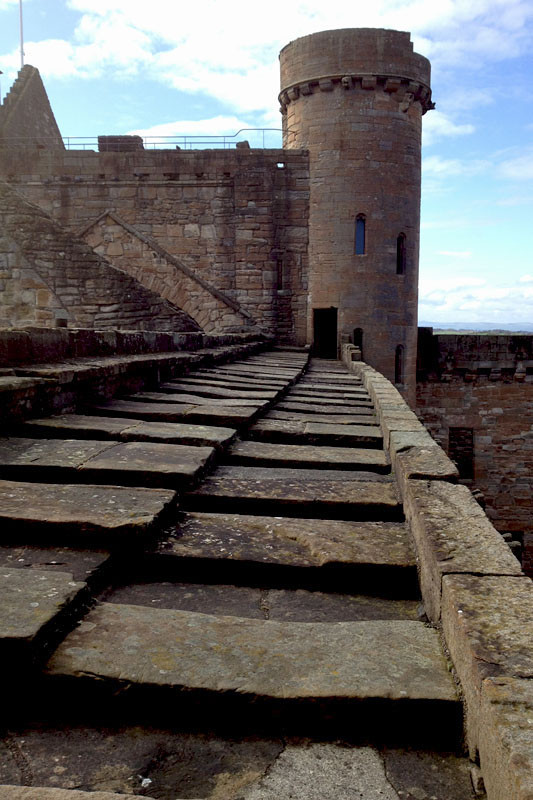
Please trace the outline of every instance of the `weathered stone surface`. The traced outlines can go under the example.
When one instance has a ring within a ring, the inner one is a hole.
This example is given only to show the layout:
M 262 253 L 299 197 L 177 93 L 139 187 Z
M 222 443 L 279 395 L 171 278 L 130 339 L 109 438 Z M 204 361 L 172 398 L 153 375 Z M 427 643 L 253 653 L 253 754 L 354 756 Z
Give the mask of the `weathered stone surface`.
M 98 454 L 78 467 L 79 473 L 87 476 L 87 480 L 113 482 L 167 488 L 176 488 L 184 486 L 200 476 L 214 457 L 214 448 L 207 447 L 134 441 L 118 444 L 107 450 Z
M 479 740 L 478 745 L 481 770 L 489 798 L 502 798 L 509 800 L 530 800 L 533 794 L 533 688 L 531 680 L 516 678 L 486 678 L 482 684 L 479 724 Z
M 391 621 L 320 623 L 279 623 L 105 603 L 90 612 L 80 626 L 66 637 L 48 663 L 48 672 L 53 675 L 87 675 L 124 682 L 225 692 L 276 698 L 304 698 L 321 697 L 456 700 L 454 685 L 444 663 L 437 632 L 417 622 Z
M 421 587 L 429 618 L 436 622 L 440 619 L 441 605 L 442 581 L 444 575 L 456 573 L 493 575 L 497 574 L 518 576 L 522 574 L 520 565 L 500 535 L 492 525 L 467 488 L 440 481 L 419 481 L 411 480 L 406 483 L 404 507 L 407 518 L 410 522 L 419 560 Z
M 241 386 L 244 388 L 253 388 L 265 386 L 267 388 L 282 388 L 288 385 L 288 381 L 282 378 L 275 378 L 273 375 L 263 379 L 254 377 L 251 375 L 232 375 L 228 373 L 221 373 L 217 371 L 195 370 L 195 372 L 180 379 L 192 384 L 205 383 L 209 385 Z
M 233 445 L 227 457 L 228 463 L 255 466 L 268 466 L 272 467 L 297 465 L 303 468 L 340 469 L 348 470 L 362 469 L 379 472 L 388 472 L 390 467 L 385 453 L 381 450 L 305 445 L 292 445 L 274 444 L 258 441 L 239 441 Z
M 351 519 L 355 513 L 360 520 L 375 519 L 399 520 L 403 517 L 395 486 L 391 483 L 362 481 L 343 475 L 336 480 L 321 478 L 321 470 L 312 470 L 317 479 L 311 481 L 299 477 L 288 479 L 284 476 L 255 478 L 249 477 L 236 478 L 215 476 L 207 478 L 200 487 L 184 496 L 183 503 L 187 509 L 202 510 L 209 501 L 209 508 L 214 510 L 246 513 L 253 508 L 269 513 L 290 516 L 315 516 L 322 519 L 339 518 Z M 276 474 L 279 470 L 270 470 Z
M 330 480 L 336 482 L 346 479 L 346 476 L 342 476 L 337 469 L 312 469 L 296 466 L 289 466 L 272 468 L 268 467 L 232 465 L 222 465 L 217 467 L 216 478 L 228 478 L 253 481 L 260 480 L 274 480 L 279 482 L 289 480 L 306 481 L 312 483 L 316 483 L 322 480 Z M 396 479 L 391 473 L 383 474 L 362 470 L 350 470 L 349 479 L 357 482 L 366 481 L 394 484 Z
M 382 437 L 379 427 L 367 425 L 342 425 L 308 422 L 287 421 L 268 419 L 262 419 L 254 424 L 247 433 L 249 439 L 273 442 L 311 444 L 355 446 L 359 445 L 381 447 Z
M 299 390 L 299 384 L 294 389 L 288 393 L 286 397 L 288 402 L 295 402 L 317 406 L 337 405 L 347 407 L 357 406 L 361 404 L 365 405 L 369 404 L 370 399 L 364 396 L 358 397 L 347 397 L 344 395 L 328 395 L 324 393 L 310 394 L 305 394 Z
M 280 406 L 277 404 L 275 409 L 268 411 L 264 418 L 290 421 L 330 423 L 335 424 L 355 424 L 368 421 L 369 424 L 377 424 L 377 421 L 371 409 L 351 409 L 349 414 L 342 413 L 338 414 L 313 413 L 309 411 L 291 411 L 277 410 Z
M 531 613 L 533 602 L 533 583 L 525 577 L 458 575 L 446 575 L 443 580 L 442 611 L 442 625 L 448 649 L 462 686 L 467 706 L 467 733 L 471 750 L 478 746 L 480 732 L 479 718 L 482 682 L 487 678 L 533 678 L 533 619 Z
M 42 435 L 72 436 L 77 438 L 118 439 L 125 441 L 151 441 L 172 444 L 201 445 L 219 447 L 226 446 L 234 437 L 236 433 L 235 429 L 175 423 L 144 422 L 134 419 L 72 414 L 66 414 L 40 419 L 30 420 L 20 427 L 21 432 L 31 436 Z
M 159 395 L 166 392 L 172 395 L 174 393 L 184 393 L 191 392 L 200 397 L 256 400 L 273 400 L 277 395 L 278 391 L 260 390 L 255 391 L 238 388 L 227 388 L 223 386 L 219 388 L 207 386 L 205 384 L 191 385 L 187 383 L 182 383 L 174 382 L 172 383 L 166 383 L 161 385 Z
M 115 400 L 105 404 L 91 406 L 88 410 L 91 413 L 106 416 L 133 418 L 159 422 L 190 422 L 194 424 L 204 424 L 224 427 L 243 424 L 251 420 L 259 410 L 260 406 L 237 407 L 205 405 L 199 406 L 191 404 L 171 403 L 146 403 L 122 400 Z
M 47 787 L 35 787 L 4 785 L 0 785 L 0 797 L 4 800 L 141 800 L 141 796 L 149 800 L 149 796 L 145 795 L 118 794 L 113 792 L 107 792 L 93 791 L 89 792 Z
M 101 568 L 109 560 L 109 552 L 102 550 L 86 550 L 73 547 L 41 547 L 29 545 L 25 546 L 0 546 L 0 570 L 5 567 L 24 570 L 36 570 L 54 572 L 67 572 L 73 575 L 73 580 L 89 582 L 97 575 Z
M 0 518 L 4 530 L 8 530 L 12 541 L 23 541 L 27 532 L 45 536 L 47 541 L 56 536 L 86 537 L 90 540 L 109 534 L 111 543 L 118 537 L 140 535 L 147 533 L 166 507 L 174 501 L 175 493 L 167 490 L 138 488 L 132 489 L 115 486 L 103 486 L 43 484 L 8 481 L 0 481 Z
M 244 792 L 242 796 L 243 800 L 288 800 L 292 798 L 305 798 L 305 800 L 321 800 L 334 795 L 335 800 L 354 800 L 359 797 L 368 800 L 401 800 L 387 776 L 381 758 L 376 750 L 369 748 L 346 749 L 334 744 L 309 743 L 306 747 L 299 747 L 289 744 L 263 778 Z
M 214 456 L 214 448 L 147 442 L 129 442 L 123 443 L 76 440 L 50 440 L 9 439 L 1 441 L 0 450 L 0 466 L 6 476 L 10 471 L 20 477 L 45 477 L 51 469 L 69 481 L 81 475 L 89 482 L 97 481 L 143 485 L 175 488 L 188 482 L 200 473 Z
M 50 625 L 60 612 L 76 600 L 85 588 L 86 583 L 74 581 L 72 574 L 65 572 L 53 572 L 41 570 L 23 570 L 3 567 L 0 571 L 0 644 L 4 658 L 12 655 L 17 659 L 27 654 L 26 650 L 46 626 Z
M 197 395 L 182 393 L 171 394 L 163 392 L 140 392 L 130 396 L 127 400 L 134 401 L 138 401 L 144 403 L 149 402 L 153 402 L 157 404 L 162 404 L 166 403 L 173 404 L 182 402 L 197 405 L 202 405 L 230 407 L 235 406 L 261 408 L 268 404 L 258 399 L 254 400 L 250 399 L 240 398 L 236 396 L 232 398 L 221 398 L 205 397 Z
M 414 566 L 415 562 L 406 527 L 400 523 L 318 520 L 227 514 L 191 513 L 176 526 L 176 534 L 158 545 L 157 552 L 170 556 L 237 560 L 298 566 L 322 566 L 330 564 L 360 564 Z
M 372 403 L 362 403 L 358 406 L 352 405 L 348 408 L 344 405 L 323 405 L 318 408 L 312 403 L 294 402 L 287 398 L 276 404 L 276 410 L 299 412 L 303 412 L 310 415 L 317 416 L 325 414 L 330 415 L 351 415 L 371 413 L 374 414 Z

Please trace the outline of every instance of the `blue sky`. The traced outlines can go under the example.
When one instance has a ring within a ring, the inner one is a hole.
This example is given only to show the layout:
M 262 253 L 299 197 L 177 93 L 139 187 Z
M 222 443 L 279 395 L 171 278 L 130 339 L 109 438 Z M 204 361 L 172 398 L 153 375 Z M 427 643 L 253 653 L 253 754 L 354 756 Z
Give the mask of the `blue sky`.
M 279 83 L 278 52 L 291 39 L 323 29 L 364 26 L 410 30 L 416 50 L 431 59 L 433 96 L 438 108 L 424 116 L 423 185 L 420 272 L 420 319 L 436 321 L 533 322 L 533 255 L 529 237 L 533 216 L 533 0 L 373 0 L 339 0 L 334 5 L 318 0 L 271 0 L 263 5 L 245 0 L 195 0 L 23 0 L 26 63 L 39 67 L 63 135 L 78 136 L 132 132 L 161 135 L 234 133 L 241 127 L 280 127 L 277 97 Z M 3 96 L 20 68 L 18 0 L 0 0 L 0 65 Z

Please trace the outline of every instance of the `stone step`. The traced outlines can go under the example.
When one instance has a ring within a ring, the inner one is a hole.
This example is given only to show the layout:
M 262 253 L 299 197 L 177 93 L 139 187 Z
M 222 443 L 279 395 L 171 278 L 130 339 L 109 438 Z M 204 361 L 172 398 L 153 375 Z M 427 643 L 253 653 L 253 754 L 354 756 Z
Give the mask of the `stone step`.
M 385 474 L 390 471 L 390 464 L 383 450 L 367 448 L 351 448 L 336 446 L 332 447 L 311 445 L 292 445 L 276 444 L 260 441 L 239 441 L 234 444 L 226 455 L 226 463 L 234 465 L 266 467 L 298 467 L 310 469 L 366 470 Z
M 220 385 L 218 384 L 239 385 L 244 388 L 251 387 L 282 388 L 291 385 L 291 381 L 271 376 L 263 379 L 254 377 L 251 375 L 233 375 L 225 373 L 221 373 L 216 370 L 197 370 L 179 379 L 189 382 L 200 383 L 206 382 L 207 384 Z
M 21 670 L 25 672 L 45 655 L 52 643 L 57 644 L 56 638 L 68 623 L 69 617 L 80 610 L 82 603 L 87 601 L 86 582 L 74 580 L 70 572 L 2 567 L 0 571 L 0 654 L 3 666 L 10 676 L 17 675 Z
M 33 540 L 42 542 L 43 546 L 61 541 L 72 543 L 82 539 L 89 546 L 114 546 L 125 541 L 133 542 L 152 534 L 156 524 L 173 505 L 176 498 L 175 492 L 170 490 L 110 486 L 34 483 L 6 480 L 0 480 L 0 521 L 5 541 L 21 545 Z
M 256 417 L 260 410 L 260 406 L 233 407 L 229 406 L 199 405 L 182 403 L 164 403 L 138 402 L 130 400 L 114 400 L 109 402 L 96 404 L 87 407 L 86 412 L 91 415 L 95 415 L 132 418 L 155 422 L 184 422 L 194 424 L 228 427 L 238 427 L 249 423 Z
M 237 398 L 257 400 L 271 400 L 276 398 L 279 394 L 278 390 L 267 390 L 263 389 L 252 390 L 239 388 L 226 385 L 210 386 L 204 383 L 191 384 L 187 382 L 175 382 L 165 383 L 159 387 L 160 391 L 171 394 L 182 393 L 190 393 L 194 392 L 197 396 L 203 397 L 226 398 Z
M 213 720 L 218 719 L 224 704 L 233 725 L 243 726 L 242 709 L 250 712 L 256 729 L 272 723 L 280 730 L 280 716 L 295 728 L 301 723 L 310 734 L 309 716 L 322 726 L 325 720 L 335 720 L 334 730 L 339 734 L 338 717 L 348 720 L 353 732 L 354 714 L 361 726 L 365 715 L 380 713 L 381 723 L 400 706 L 406 730 L 411 715 L 424 717 L 427 728 L 457 726 L 460 708 L 451 674 L 447 670 L 437 631 L 417 621 L 391 620 L 325 623 L 276 622 L 125 604 L 102 603 L 89 612 L 81 624 L 65 638 L 47 664 L 47 673 L 58 688 L 74 678 L 78 698 L 89 692 L 100 693 L 101 703 L 107 705 L 109 695 L 127 687 L 128 703 L 143 712 L 178 714 L 182 723 L 186 716 L 186 702 L 195 702 L 200 713 Z
M 179 392 L 180 393 L 169 393 L 164 391 L 162 392 L 138 392 L 133 395 L 125 396 L 125 401 L 137 401 L 142 403 L 151 402 L 158 404 L 167 403 L 171 404 L 178 403 L 189 403 L 201 406 L 205 405 L 217 407 L 249 407 L 262 409 L 267 407 L 269 404 L 264 398 L 260 399 L 240 398 L 236 392 L 234 397 L 224 398 L 215 398 Z
M 340 414 L 312 413 L 309 411 L 291 411 L 277 410 L 280 405 L 276 405 L 275 409 L 270 410 L 264 415 L 263 419 L 267 419 L 304 422 L 318 422 L 328 424 L 378 424 L 377 419 L 371 409 L 351 409 L 349 414 L 344 413 Z
M 186 582 L 154 581 L 130 582 L 126 585 L 115 587 L 105 592 L 102 597 L 107 603 L 134 605 L 156 609 L 168 609 L 214 615 L 263 620 L 316 623 L 356 622 L 374 620 L 401 620 L 420 621 L 424 613 L 419 599 L 406 599 L 319 591 L 302 588 L 278 588 L 222 583 L 193 582 L 187 578 Z
M 92 791 L 88 792 L 77 790 L 59 788 L 26 786 L 0 785 L 0 797 L 4 800 L 142 800 L 143 796 L 146 800 L 146 795 L 128 794 L 103 791 Z
M 345 396 L 353 397 L 351 396 L 369 398 L 368 392 L 364 388 L 350 384 L 344 384 L 336 386 L 327 385 L 327 387 L 322 384 L 314 383 L 303 378 L 297 384 L 291 391 L 307 395 L 316 395 L 318 392 L 322 396 L 328 397 Z
M 349 396 L 345 394 L 324 393 L 316 394 L 308 394 L 301 390 L 298 383 L 295 388 L 287 393 L 286 397 L 287 401 L 292 402 L 306 403 L 319 406 L 322 405 L 331 405 L 356 406 L 362 404 L 368 404 L 371 402 L 368 395 L 353 396 Z
M 305 402 L 295 402 L 286 397 L 275 405 L 275 411 L 282 411 L 303 412 L 307 414 L 319 415 L 323 414 L 330 415 L 345 415 L 374 414 L 374 409 L 373 405 L 370 401 L 347 405 L 317 405 L 313 403 Z
M 215 447 L 219 449 L 225 448 L 236 436 L 236 430 L 231 428 L 173 423 L 143 422 L 137 419 L 130 418 L 95 416 L 76 414 L 64 414 L 57 416 L 29 420 L 16 429 L 16 434 L 28 437 L 42 436 L 48 437 L 130 441 L 143 441 Z
M 350 446 L 372 448 L 381 448 L 383 443 L 383 437 L 379 427 L 366 424 L 357 425 L 335 424 L 327 424 L 311 422 L 287 421 L 272 419 L 261 419 L 250 427 L 247 432 L 247 438 L 251 440 L 285 444 L 286 443 L 332 446 Z
M 302 369 L 246 364 L 239 365 L 233 364 L 228 366 L 218 366 L 217 371 L 220 375 L 227 374 L 237 376 L 251 376 L 258 379 L 281 378 L 288 382 L 296 380 L 302 373 Z
M 238 513 L 327 519 L 403 521 L 403 514 L 396 487 L 390 478 L 366 472 L 347 474 L 332 470 L 272 469 L 248 467 L 221 467 L 200 486 L 182 497 L 182 507 L 187 510 L 202 511 L 206 510 L 225 513 Z
M 143 486 L 177 489 L 185 486 L 201 476 L 214 457 L 214 448 L 206 447 L 146 442 L 131 442 L 119 443 L 102 441 L 13 438 L 2 438 L 0 442 L 0 477 L 6 480 L 47 481 L 58 481 Z
M 173 526 L 166 526 L 167 538 L 157 543 L 141 565 L 153 575 L 174 580 L 196 580 L 266 586 L 292 586 L 400 597 L 418 597 L 416 564 L 407 527 L 399 522 L 358 522 L 226 514 L 185 513 Z

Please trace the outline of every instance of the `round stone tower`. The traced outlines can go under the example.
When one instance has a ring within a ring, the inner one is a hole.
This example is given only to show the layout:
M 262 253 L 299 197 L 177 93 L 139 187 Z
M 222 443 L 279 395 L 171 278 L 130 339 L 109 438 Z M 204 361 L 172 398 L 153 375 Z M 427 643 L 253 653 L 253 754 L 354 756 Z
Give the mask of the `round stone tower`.
M 363 359 L 400 385 L 411 398 L 415 389 L 421 168 L 421 117 L 431 107 L 430 61 L 414 52 L 409 33 L 382 29 L 344 29 L 317 33 L 293 41 L 281 51 L 281 108 L 283 116 L 284 148 L 308 149 L 310 167 L 308 342 L 314 342 L 316 354 L 336 358 L 340 342 L 350 341 L 361 346 Z

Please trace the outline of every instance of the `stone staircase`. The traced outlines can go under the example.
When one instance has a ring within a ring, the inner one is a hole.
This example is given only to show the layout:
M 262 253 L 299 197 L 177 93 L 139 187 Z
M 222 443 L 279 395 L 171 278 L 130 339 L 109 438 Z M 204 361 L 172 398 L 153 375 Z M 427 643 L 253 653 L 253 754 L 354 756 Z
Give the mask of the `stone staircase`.
M 302 352 L 279 348 L 228 364 L 193 370 L 157 387 L 105 401 L 80 402 L 76 412 L 22 422 L 0 441 L 0 479 L 2 648 L 11 686 L 5 709 L 0 798 L 77 800 L 80 791 L 97 800 L 99 791 L 165 799 L 253 800 L 335 798 L 468 800 L 472 795 L 468 762 L 461 757 L 462 707 L 437 628 L 429 624 L 420 596 L 412 540 L 384 435 L 362 381 L 339 363 L 312 359 Z

